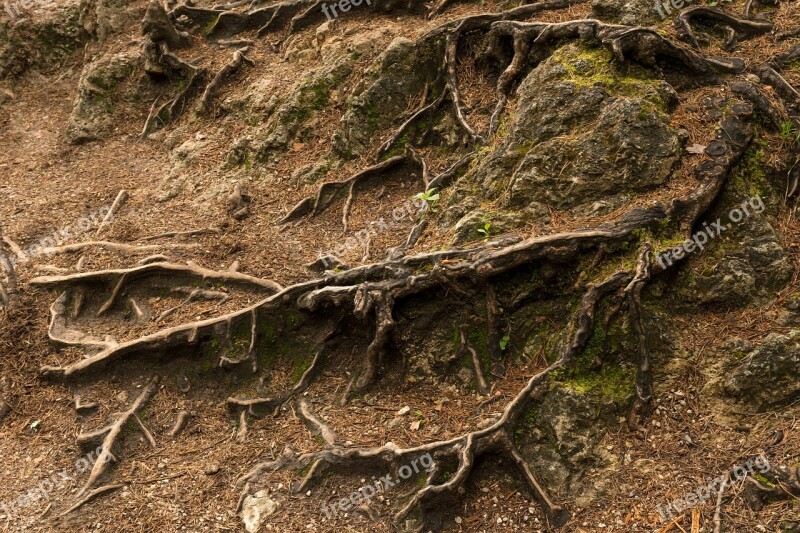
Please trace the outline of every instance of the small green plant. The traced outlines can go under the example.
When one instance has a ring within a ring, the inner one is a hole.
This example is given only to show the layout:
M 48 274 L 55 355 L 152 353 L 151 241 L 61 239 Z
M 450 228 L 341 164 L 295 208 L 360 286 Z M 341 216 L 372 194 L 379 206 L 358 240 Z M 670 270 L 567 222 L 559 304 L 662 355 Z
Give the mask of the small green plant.
M 440 198 L 439 193 L 436 193 L 436 189 L 435 188 L 429 189 L 423 192 L 418 193 L 410 198 L 412 200 L 422 200 L 426 202 L 427 208 L 434 212 L 436 211 L 436 204 Z
M 499 342 L 500 349 L 501 351 L 505 351 L 507 347 L 510 340 L 510 336 L 508 335 L 504 335 Z
M 485 238 L 490 236 L 491 232 L 491 224 L 492 223 L 486 222 L 482 228 L 478 228 L 477 231 L 481 236 Z
M 800 144 L 800 131 L 796 126 L 793 121 L 789 120 L 781 124 L 780 130 L 780 134 L 783 144 Z

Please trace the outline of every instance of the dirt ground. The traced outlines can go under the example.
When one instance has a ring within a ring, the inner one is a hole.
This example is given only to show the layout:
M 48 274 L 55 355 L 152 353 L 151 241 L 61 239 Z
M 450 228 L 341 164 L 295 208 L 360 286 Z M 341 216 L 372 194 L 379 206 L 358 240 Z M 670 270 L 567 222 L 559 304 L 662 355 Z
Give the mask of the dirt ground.
M 277 458 L 285 446 L 307 453 L 320 446 L 290 407 L 251 422 L 246 440 L 236 440 L 237 424 L 224 405 L 230 389 L 241 391 L 238 373 L 209 372 L 202 353 L 179 353 L 121 361 L 102 375 L 64 383 L 41 377 L 40 367 L 80 360 L 82 352 L 48 343 L 49 308 L 57 294 L 27 284 L 34 277 L 72 271 L 80 258 L 84 271 L 132 267 L 141 256 L 93 248 L 71 254 L 35 256 L 17 268 L 20 301 L 0 318 L 0 375 L 11 376 L 14 391 L 10 413 L 0 428 L 0 531 L 200 532 L 245 530 L 237 506 L 241 490 L 236 481 L 257 462 Z M 341 242 L 340 211 L 334 208 L 313 219 L 280 227 L 275 223 L 316 186 L 290 182 L 292 171 L 319 158 L 328 147 L 322 144 L 297 146 L 269 168 L 254 167 L 246 181 L 250 215 L 242 221 L 230 218 L 224 198 L 210 199 L 202 195 L 212 184 L 231 188 L 235 180 L 220 171 L 229 142 L 241 133 L 243 125 L 209 118 L 185 121 L 138 140 L 148 109 L 142 105 L 116 111 L 116 129 L 108 138 L 76 146 L 65 143 L 64 130 L 75 101 L 83 60 L 78 52 L 53 71 L 32 71 L 0 85 L 14 93 L 13 103 L 0 107 L 0 217 L 2 232 L 24 250 L 55 231 L 68 230 L 67 245 L 98 239 L 96 213 L 125 189 L 130 198 L 102 234 L 102 240 L 132 244 L 153 244 L 172 260 L 225 272 L 235 260 L 240 272 L 288 285 L 313 277 L 303 266 Z M 656 410 L 639 433 L 624 427 L 602 439 L 607 452 L 619 458 L 622 467 L 603 479 L 586 479 L 584 483 L 607 485 L 609 498 L 582 507 L 553 490 L 550 496 L 575 513 L 566 531 L 672 532 L 712 531 L 717 495 L 665 523 L 655 508 L 694 490 L 755 454 L 764 453 L 774 465 L 800 462 L 799 404 L 757 415 L 723 416 L 718 400 L 705 392 L 715 350 L 734 334 L 755 342 L 780 329 L 770 320 L 796 287 L 795 280 L 779 300 L 762 309 L 697 313 L 679 324 L 686 356 L 678 365 L 657 370 Z M 414 446 L 459 435 L 499 410 L 544 363 L 533 358 L 514 364 L 492 390 L 494 401 L 456 387 L 404 382 L 401 375 L 388 375 L 364 397 L 343 408 L 335 402 L 360 356 L 347 346 L 338 346 L 320 378 L 304 393 L 345 442 L 363 446 Z M 375 521 L 362 511 L 327 516 L 320 503 L 349 495 L 383 472 L 330 475 L 306 493 L 293 494 L 296 471 L 271 473 L 269 494 L 279 507 L 263 524 L 266 531 L 390 531 L 391 503 L 402 496 L 403 484 L 374 500 Z M 442 510 L 446 531 L 546 531 L 544 513 L 501 461 L 480 462 L 458 507 Z M 63 516 L 89 475 L 82 458 L 92 451 L 75 443 L 77 434 L 104 427 L 116 412 L 125 411 L 154 374 L 160 377 L 156 394 L 139 416 L 156 444 L 134 425 L 126 428 L 120 454 L 107 481 L 124 485 Z M 747 509 L 737 484 L 723 507 L 728 531 L 777 531 L 780 522 L 800 521 L 797 499 L 776 502 L 757 513 Z M 262 45 L 249 54 L 256 65 L 230 81 L 223 91 L 232 93 L 267 75 L 277 81 L 275 91 L 285 90 L 308 65 L 282 61 L 280 53 Z M 355 197 L 349 228 L 356 232 L 421 190 L 414 176 L 398 174 L 381 197 Z M 171 200 L 158 200 L 173 164 L 171 146 L 192 139 L 207 140 L 192 168 L 191 184 Z M 444 20 L 495 7 L 470 3 L 455 5 L 436 21 L 400 16 L 379 19 L 398 34 L 414 38 Z M 403 241 L 412 225 L 410 218 L 381 233 L 368 249 L 350 250 L 342 259 L 353 265 L 369 263 Z M 672 121 L 688 129 L 694 143 L 710 135 L 697 103 L 707 92 L 685 92 Z M 223 304 L 210 302 L 174 313 L 165 324 L 231 311 L 258 301 L 258 295 L 237 292 Z M 603 219 L 579 219 L 555 211 L 549 228 L 530 227 L 526 237 L 600 223 Z M 679 173 L 667 188 L 636 200 L 642 204 L 673 196 L 694 185 L 688 175 Z M 438 250 L 453 236 L 444 228 L 427 233 L 417 246 L 420 252 Z M 290 361 L 279 361 L 272 370 L 270 386 L 291 385 L 296 371 Z M 334 105 L 319 117 L 320 137 L 333 130 L 345 110 Z M 588 4 L 542 15 L 541 20 L 568 20 L 589 16 Z M 137 36 L 135 28 L 102 44 L 106 50 L 125 49 Z M 18 506 L 20 496 L 49 482 L 54 486 L 44 498 Z M 161 324 L 113 332 L 119 341 L 157 331 Z M 350 162 L 325 179 L 343 179 L 364 166 L 365 157 Z M 343 27 L 359 33 L 376 25 L 367 16 L 342 21 Z M 176 438 L 168 435 L 180 410 L 192 413 L 186 429 Z M 166 232 L 213 229 L 210 233 L 182 238 L 143 239 Z M 790 243 L 800 230 L 796 218 L 784 217 L 780 230 Z M 86 415 L 76 414 L 75 392 L 100 406 Z M 743 50 L 754 61 L 768 52 L 749 40 Z M 182 299 L 167 294 L 155 310 L 161 313 Z M 477 86 L 464 97 L 479 103 L 483 89 Z M 377 54 L 359 58 L 355 69 L 365 69 Z M 786 14 L 787 26 L 799 16 L 795 8 Z M 797 246 L 786 248 L 797 266 Z M 230 55 L 214 52 L 217 66 Z M 374 139 L 373 152 L 384 139 Z

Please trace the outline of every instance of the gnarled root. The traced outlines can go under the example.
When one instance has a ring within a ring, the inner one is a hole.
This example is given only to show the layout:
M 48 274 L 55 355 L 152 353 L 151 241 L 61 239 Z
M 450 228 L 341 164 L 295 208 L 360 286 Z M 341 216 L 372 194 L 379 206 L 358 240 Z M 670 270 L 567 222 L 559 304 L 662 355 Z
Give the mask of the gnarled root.
M 94 465 L 86 482 L 76 495 L 77 499 L 83 496 L 107 470 L 111 461 L 116 461 L 116 457 L 112 451 L 118 438 L 129 421 L 134 420 L 152 444 L 154 438 L 138 418 L 138 413 L 150 399 L 156 391 L 159 377 L 155 376 L 147 384 L 128 410 L 119 414 L 117 418 L 108 426 L 96 431 L 81 434 L 76 438 L 80 445 L 93 444 L 102 439 L 102 449 Z
M 727 51 L 733 50 L 737 41 L 770 32 L 773 28 L 773 24 L 769 22 L 755 21 L 739 18 L 713 7 L 701 6 L 691 6 L 681 11 L 676 20 L 675 25 L 680 39 L 692 45 L 696 50 L 700 50 L 700 45 L 692 28 L 692 22 L 699 20 L 710 20 L 721 24 L 730 29 L 729 35 L 722 47 Z
M 210 109 L 211 101 L 218 92 L 222 84 L 233 75 L 245 64 L 254 65 L 254 63 L 244 55 L 249 51 L 249 47 L 244 47 L 234 52 L 232 60 L 224 66 L 210 82 L 206 87 L 200 99 L 197 107 L 199 113 L 207 113 Z
M 326 182 L 321 185 L 314 197 L 305 199 L 300 202 L 285 216 L 277 223 L 281 225 L 305 216 L 314 216 L 324 211 L 333 201 L 342 189 L 347 188 L 348 195 L 343 208 L 343 226 L 347 229 L 347 218 L 357 185 L 363 180 L 390 170 L 408 161 L 405 155 L 397 155 L 361 171 L 344 181 L 332 182 Z

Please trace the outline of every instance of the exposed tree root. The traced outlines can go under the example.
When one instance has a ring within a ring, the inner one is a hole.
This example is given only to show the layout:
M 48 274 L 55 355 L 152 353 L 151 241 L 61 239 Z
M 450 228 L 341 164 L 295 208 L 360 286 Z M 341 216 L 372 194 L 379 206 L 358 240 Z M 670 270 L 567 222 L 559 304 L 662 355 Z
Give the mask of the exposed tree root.
M 464 326 L 460 330 L 460 347 L 457 353 L 453 356 L 452 360 L 455 361 L 461 359 L 464 355 L 469 354 L 472 367 L 476 382 L 477 388 L 480 394 L 485 395 L 489 393 L 490 389 L 483 372 L 480 359 L 476 351 L 467 341 Z
M 154 104 L 146 120 L 139 139 L 145 139 L 155 130 L 175 120 L 185 109 L 189 98 L 198 91 L 201 82 L 205 77 L 205 73 L 166 50 L 163 45 L 155 44 L 151 42 L 150 49 L 154 50 L 150 55 L 156 58 L 156 62 L 164 65 L 163 71 L 172 79 L 180 79 L 182 86 L 174 96 L 156 109 Z
M 641 420 L 649 415 L 651 410 L 652 390 L 652 376 L 650 368 L 650 352 L 642 319 L 641 304 L 641 293 L 651 274 L 651 262 L 652 248 L 650 244 L 645 242 L 640 253 L 639 260 L 634 278 L 625 290 L 628 296 L 631 326 L 633 331 L 637 338 L 639 349 L 639 361 L 636 379 L 636 395 L 629 419 L 629 426 L 633 429 L 638 428 Z
M 722 524 L 721 515 L 722 503 L 723 499 L 723 495 L 725 488 L 729 485 L 730 481 L 730 477 L 729 475 L 725 477 L 718 490 L 716 502 L 715 511 L 713 517 L 713 533 L 721 533 Z
M 221 304 L 225 302 L 229 298 L 229 294 L 217 291 L 211 291 L 199 289 L 193 289 L 185 287 L 180 287 L 173 290 L 173 292 L 184 293 L 184 294 L 188 293 L 186 298 L 182 302 L 175 306 L 162 312 L 156 320 L 156 322 L 160 322 L 182 307 L 191 302 L 198 300 L 217 300 Z
M 169 279 L 171 283 L 175 283 L 192 281 L 197 282 L 218 283 L 250 290 L 278 292 L 282 290 L 282 286 L 271 280 L 263 279 L 233 271 L 217 271 L 208 269 L 195 265 L 184 265 L 159 261 L 128 269 L 106 270 L 73 274 L 64 276 L 54 276 L 34 278 L 30 283 L 37 286 L 44 286 L 52 288 L 65 288 L 82 284 L 116 284 L 123 279 L 128 283 L 142 278 L 155 277 L 162 279 Z
M 774 88 L 781 97 L 786 101 L 793 104 L 800 104 L 800 94 L 785 78 L 769 65 L 764 65 L 759 68 L 757 73 L 762 82 Z
M 148 438 L 152 440 L 152 436 L 138 418 L 137 414 L 156 391 L 158 382 L 158 376 L 151 379 L 127 411 L 120 413 L 114 422 L 102 429 L 87 433 L 80 434 L 77 439 L 79 444 L 95 443 L 102 438 L 102 450 L 95 463 L 86 482 L 75 496 L 79 498 L 83 496 L 107 470 L 111 461 L 117 461 L 112 451 L 123 429 L 131 420 L 135 420 Z
M 110 251 L 119 252 L 128 255 L 150 253 L 168 248 L 173 249 L 192 249 L 198 246 L 194 244 L 149 245 L 131 245 L 120 243 L 105 241 L 91 241 L 54 247 L 42 248 L 42 254 L 47 255 L 54 255 L 74 253 L 82 251 L 88 248 L 98 248 Z
M 731 91 L 742 98 L 751 102 L 759 113 L 770 121 L 774 127 L 779 129 L 788 117 L 788 113 L 780 102 L 775 102 L 768 97 L 757 85 L 746 81 L 737 81 L 730 84 Z
M 338 437 L 328 424 L 320 419 L 313 411 L 308 401 L 301 397 L 296 401 L 297 409 L 297 413 L 312 434 L 313 436 L 321 438 L 326 446 L 330 448 L 338 444 Z
M 124 484 L 112 484 L 99 487 L 91 491 L 65 511 L 61 513 L 58 517 L 62 517 L 71 513 L 90 501 L 103 494 L 116 490 L 125 486 Z
M 431 123 L 437 112 L 448 94 L 445 90 L 439 97 L 429 104 L 423 106 L 402 123 L 395 131 L 388 140 L 381 145 L 378 151 L 379 157 L 389 152 L 396 144 L 409 130 L 413 126 L 421 120 L 425 120 L 428 124 L 425 130 L 426 134 L 431 128 Z M 424 139 L 414 139 L 419 143 Z M 424 137 L 424 133 L 421 137 Z
M 187 423 L 191 416 L 189 412 L 185 410 L 181 410 L 177 415 L 175 423 L 169 433 L 169 437 L 173 438 L 177 437 L 184 429 Z
M 99 408 L 99 402 L 83 402 L 81 397 L 78 395 L 76 395 L 74 405 L 76 412 L 80 415 L 85 415 L 90 413 Z
M 403 155 L 397 155 L 363 170 L 344 181 L 326 182 L 321 185 L 314 197 L 305 199 L 300 202 L 283 218 L 277 223 L 281 225 L 304 216 L 314 216 L 324 211 L 333 201 L 342 189 L 347 188 L 348 196 L 343 208 L 343 223 L 346 232 L 347 224 L 347 218 L 356 188 L 360 181 L 385 172 L 407 162 L 408 158 Z
M 437 466 L 447 459 L 459 462 L 457 472 L 444 483 L 436 484 L 442 468 L 435 468 L 424 484 L 394 517 L 395 523 L 401 523 L 414 512 L 422 512 L 455 497 L 472 471 L 475 459 L 480 455 L 492 453 L 509 456 L 524 476 L 536 500 L 542 505 L 550 523 L 555 527 L 563 526 L 570 518 L 570 513 L 552 501 L 536 480 L 526 462 L 517 451 L 512 438 L 514 425 L 524 413 L 531 400 L 534 389 L 543 384 L 552 372 L 571 363 L 574 357 L 581 352 L 591 335 L 596 307 L 603 296 L 622 287 L 632 277 L 632 273 L 618 272 L 589 290 L 583 298 L 580 309 L 572 321 L 570 341 L 566 343 L 557 361 L 544 370 L 530 378 L 527 384 L 506 407 L 501 417 L 492 426 L 451 439 L 406 449 L 400 449 L 391 444 L 375 448 L 346 448 L 332 445 L 327 449 L 298 456 L 287 450 L 280 459 L 258 465 L 239 480 L 240 484 L 250 483 L 264 472 L 287 467 L 302 468 L 312 465 L 305 477 L 293 489 L 298 492 L 304 491 L 330 468 L 345 470 L 371 465 L 396 470 L 402 464 L 407 464 L 427 453 L 432 453 Z
M 254 65 L 254 63 L 244 55 L 249 51 L 249 47 L 243 47 L 233 53 L 233 59 L 223 67 L 220 71 L 208 84 L 199 100 L 198 109 L 199 113 L 207 113 L 210 109 L 211 101 L 218 92 L 221 86 L 227 79 L 233 75 L 245 64 Z
M 167 232 L 138 239 L 141 241 L 149 241 L 164 238 L 177 238 L 192 237 L 207 234 L 217 234 L 221 232 L 218 228 L 203 228 L 195 230 L 181 231 Z M 163 259 L 163 256 L 159 257 Z
M 160 3 L 154 1 L 149 4 L 144 18 L 142 22 L 142 35 L 146 36 L 155 43 L 164 43 L 171 49 L 179 49 L 188 46 L 192 41 L 191 36 L 187 33 L 176 30 L 164 8 Z
M 700 50 L 700 45 L 692 28 L 692 23 L 697 20 L 711 20 L 722 24 L 732 30 L 722 48 L 727 51 L 733 50 L 737 41 L 770 32 L 773 28 L 773 24 L 769 22 L 755 21 L 739 18 L 713 7 L 701 6 L 691 6 L 681 11 L 677 18 L 675 23 L 679 38 L 693 46 L 696 50 Z
M 542 258 L 565 261 L 586 250 L 612 246 L 629 240 L 634 230 L 655 226 L 667 219 L 675 220 L 681 230 L 689 233 L 699 216 L 705 212 L 718 195 L 732 166 L 737 162 L 752 138 L 752 129 L 744 125 L 752 113 L 752 106 L 734 103 L 722 120 L 716 141 L 709 144 L 707 151 L 710 159 L 700 164 L 695 171 L 699 186 L 685 197 L 674 200 L 669 208 L 657 205 L 646 210 L 634 209 L 616 221 L 594 229 L 544 236 L 520 241 L 496 240 L 468 250 L 451 250 L 418 255 L 355 268 L 291 286 L 251 306 L 220 317 L 184 324 L 124 343 L 72 338 L 72 345 L 83 345 L 88 349 L 101 349 L 99 353 L 64 367 L 43 367 L 43 373 L 67 377 L 129 354 L 157 352 L 180 346 L 197 344 L 203 338 L 219 338 L 243 322 L 252 323 L 254 311 L 272 313 L 288 305 L 312 312 L 324 306 L 351 306 L 356 316 L 365 318 L 374 311 L 376 328 L 374 338 L 368 349 L 364 367 L 350 383 L 359 391 L 374 379 L 390 332 L 393 326 L 392 307 L 397 300 L 461 278 L 479 281 Z M 89 279 L 85 273 L 72 276 L 38 279 L 38 285 L 57 287 L 77 279 Z M 65 315 L 65 296 L 56 301 L 61 307 L 51 311 L 54 323 Z M 126 271 L 116 271 L 112 278 L 117 284 Z M 157 263 L 138 269 L 161 266 Z M 654 265 L 655 273 L 664 268 Z
M 800 496 L 800 467 L 791 467 L 784 464 L 759 474 L 769 482 L 765 483 L 750 476 L 746 478 L 743 496 L 748 507 L 759 512 L 766 504 L 787 499 L 797 500 Z
M 124 205 L 128 198 L 128 192 L 122 189 L 118 194 L 108 212 L 99 226 L 95 235 L 99 236 L 103 229 L 108 226 L 116 215 L 120 208 Z
M 453 105 L 453 109 L 456 120 L 470 137 L 472 141 L 481 145 L 485 143 L 485 139 L 469 124 L 465 114 L 463 100 L 458 86 L 457 75 L 456 76 L 457 65 L 459 33 L 452 33 L 447 35 L 444 58 L 445 64 L 446 87 Z

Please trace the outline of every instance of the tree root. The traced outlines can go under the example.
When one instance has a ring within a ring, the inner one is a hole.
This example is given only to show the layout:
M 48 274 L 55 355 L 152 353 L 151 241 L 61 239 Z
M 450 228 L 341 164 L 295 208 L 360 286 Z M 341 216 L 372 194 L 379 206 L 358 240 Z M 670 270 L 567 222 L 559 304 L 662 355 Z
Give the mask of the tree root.
M 108 226 L 116 215 L 120 208 L 124 205 L 128 198 L 128 192 L 122 189 L 118 194 L 108 212 L 99 226 L 95 235 L 99 236 L 103 229 Z
M 90 272 L 84 272 L 63 276 L 52 276 L 35 278 L 30 281 L 31 285 L 52 288 L 66 288 L 77 285 L 86 284 L 116 284 L 123 279 L 129 282 L 148 277 L 168 278 L 186 282 L 220 283 L 230 287 L 238 287 L 259 292 L 269 291 L 274 293 L 280 291 L 284 288 L 275 281 L 259 278 L 233 271 L 217 271 L 208 269 L 195 265 L 186 265 L 163 262 L 157 262 L 127 269 L 109 270 Z
M 114 446 L 123 429 L 131 419 L 136 420 L 148 439 L 152 439 L 152 435 L 146 429 L 138 418 L 138 411 L 143 408 L 156 391 L 159 377 L 155 376 L 148 383 L 127 411 L 120 413 L 112 424 L 94 432 L 80 434 L 77 439 L 79 444 L 93 443 L 102 438 L 102 450 L 97 459 L 84 486 L 75 495 L 79 498 L 86 494 L 87 490 L 105 473 L 111 461 L 117 461 L 112 452 Z
M 348 191 L 348 196 L 343 209 L 343 226 L 347 229 L 347 217 L 356 187 L 360 181 L 389 170 L 407 162 L 408 158 L 403 155 L 397 155 L 363 170 L 344 181 L 332 182 L 326 182 L 321 185 L 314 197 L 305 199 L 300 202 L 284 217 L 277 224 L 282 225 L 305 216 L 314 216 L 322 212 L 329 207 L 339 192 L 346 187 Z
M 650 369 L 650 353 L 647 338 L 642 320 L 641 305 L 641 293 L 651 274 L 651 262 L 652 248 L 649 241 L 642 246 L 634 278 L 626 288 L 630 313 L 631 328 L 636 336 L 639 348 L 639 361 L 636 378 L 636 395 L 629 419 L 629 426 L 633 430 L 638 428 L 642 420 L 650 414 L 652 395 L 652 375 Z
M 185 287 L 180 287 L 172 290 L 175 292 L 188 294 L 186 298 L 176 306 L 175 306 L 162 312 L 156 320 L 156 322 L 162 321 L 176 311 L 192 301 L 201 300 L 217 300 L 221 304 L 225 302 L 229 298 L 229 294 L 217 291 L 211 291 L 199 289 L 193 289 Z
M 132 255 L 152 252 L 162 250 L 166 247 L 173 249 L 193 249 L 198 246 L 194 244 L 151 245 L 131 245 L 120 243 L 105 241 L 90 241 L 61 246 L 42 248 L 42 255 L 50 255 L 69 254 L 79 252 L 89 248 L 98 248 L 110 251 L 118 252 L 127 255 Z
M 234 52 L 233 59 L 222 68 L 206 87 L 200 99 L 198 106 L 198 112 L 203 113 L 207 113 L 210 109 L 211 101 L 218 92 L 221 86 L 226 80 L 237 72 L 245 63 L 252 66 L 256 64 L 244 55 L 249 51 L 249 47 L 243 47 Z
M 103 494 L 116 490 L 125 486 L 124 484 L 113 484 L 109 485 L 105 485 L 92 490 L 77 502 L 65 511 L 58 515 L 59 518 L 63 517 L 71 513 L 90 501 Z
M 459 462 L 457 472 L 443 484 L 436 484 L 441 468 L 435 468 L 424 484 L 394 517 L 395 524 L 404 521 L 412 512 L 425 510 L 455 496 L 472 471 L 475 459 L 481 455 L 493 453 L 509 456 L 522 472 L 536 500 L 542 505 L 550 523 L 555 527 L 563 526 L 572 516 L 564 508 L 553 503 L 539 484 L 525 461 L 516 449 L 512 438 L 514 425 L 524 413 L 531 400 L 534 389 L 542 385 L 553 371 L 570 364 L 575 356 L 581 352 L 590 338 L 596 309 L 603 296 L 620 288 L 633 277 L 631 273 L 618 272 L 591 288 L 583 297 L 580 308 L 571 323 L 570 342 L 566 343 L 557 361 L 529 379 L 528 383 L 506 407 L 501 417 L 492 426 L 451 439 L 401 450 L 392 444 L 374 448 L 349 448 L 333 445 L 323 450 L 299 456 L 288 450 L 277 460 L 259 464 L 239 480 L 240 485 L 250 484 L 263 473 L 287 467 L 302 468 L 311 467 L 305 477 L 292 487 L 295 492 L 302 492 L 332 467 L 344 470 L 370 465 L 393 469 L 425 454 L 433 454 L 437 467 L 448 458 Z
M 138 241 L 149 241 L 164 238 L 176 238 L 180 239 L 186 237 L 193 237 L 205 234 L 216 234 L 220 233 L 220 229 L 211 227 L 213 228 L 203 228 L 195 230 L 167 232 L 142 238 Z
M 785 100 L 795 104 L 800 104 L 800 94 L 785 78 L 769 65 L 762 65 L 758 70 L 757 74 L 762 82 L 774 88 L 779 95 Z
M 775 128 L 780 129 L 781 125 L 787 120 L 788 114 L 786 110 L 780 102 L 774 102 L 756 85 L 747 81 L 737 81 L 730 84 L 731 91 L 738 96 L 752 103 L 757 111 L 771 122 Z
M 491 391 L 482 369 L 481 362 L 477 353 L 472 346 L 470 346 L 466 338 L 465 329 L 463 326 L 460 330 L 460 347 L 457 353 L 452 357 L 451 361 L 456 361 L 460 359 L 468 353 L 470 356 L 470 361 L 476 381 L 476 386 L 480 394 L 485 395 Z
M 452 250 L 416 255 L 360 267 L 293 285 L 246 308 L 215 318 L 188 323 L 123 343 L 93 342 L 76 342 L 92 350 L 100 347 L 101 352 L 64 367 L 43 367 L 42 372 L 48 375 L 67 377 L 127 355 L 157 352 L 180 346 L 197 344 L 201 338 L 220 338 L 220 331 L 229 332 L 244 321 L 251 321 L 252 311 L 271 313 L 288 306 L 313 313 L 322 306 L 351 306 L 355 315 L 364 318 L 375 308 L 376 330 L 362 370 L 350 383 L 361 391 L 376 375 L 385 344 L 393 326 L 392 307 L 396 300 L 463 278 L 480 282 L 524 264 L 541 259 L 569 261 L 579 253 L 603 246 L 608 248 L 631 240 L 634 230 L 654 227 L 666 219 L 675 221 L 681 230 L 688 234 L 701 214 L 705 212 L 717 197 L 733 165 L 738 161 L 752 138 L 752 129 L 744 125 L 754 111 L 749 104 L 733 104 L 721 121 L 717 137 L 707 148 L 709 158 L 694 170 L 700 185 L 684 197 L 674 199 L 671 206 L 656 205 L 646 209 L 633 209 L 614 222 L 592 229 L 537 237 L 521 241 L 505 239 L 495 240 L 472 249 Z M 63 278 L 42 278 L 40 285 L 56 285 L 87 274 L 77 274 Z M 661 272 L 666 267 L 654 265 L 654 272 Z M 158 263 L 137 268 L 158 267 Z M 64 312 L 52 312 L 54 319 Z M 125 272 L 117 271 L 115 281 Z
M 800 499 L 800 467 L 792 467 L 785 465 L 781 465 L 766 472 L 760 473 L 770 484 L 764 483 L 750 476 L 746 478 L 745 487 L 743 493 L 744 500 L 749 508 L 755 511 L 759 511 L 769 503 L 787 499 Z
M 147 36 L 152 42 L 159 43 L 164 43 L 171 49 L 179 49 L 188 46 L 192 41 L 191 37 L 188 33 L 177 31 L 164 8 L 160 3 L 153 1 L 148 5 L 144 19 L 142 21 L 142 35 Z
M 722 48 L 727 51 L 732 51 L 738 39 L 746 39 L 772 31 L 774 25 L 769 22 L 754 21 L 736 17 L 714 7 L 700 6 L 691 6 L 681 11 L 675 23 L 679 39 L 691 44 L 696 50 L 700 50 L 700 45 L 692 28 L 692 23 L 696 20 L 711 20 L 722 24 L 731 30 L 728 38 Z
M 297 409 L 297 413 L 314 437 L 320 437 L 323 441 L 326 447 L 330 448 L 336 446 L 338 442 L 338 438 L 336 434 L 327 423 L 321 420 L 313 411 L 308 401 L 301 397 L 296 401 Z
M 189 412 L 185 410 L 181 410 L 178 414 L 174 425 L 172 429 L 170 430 L 169 435 L 171 438 L 175 438 L 183 431 L 187 423 L 191 416 Z

